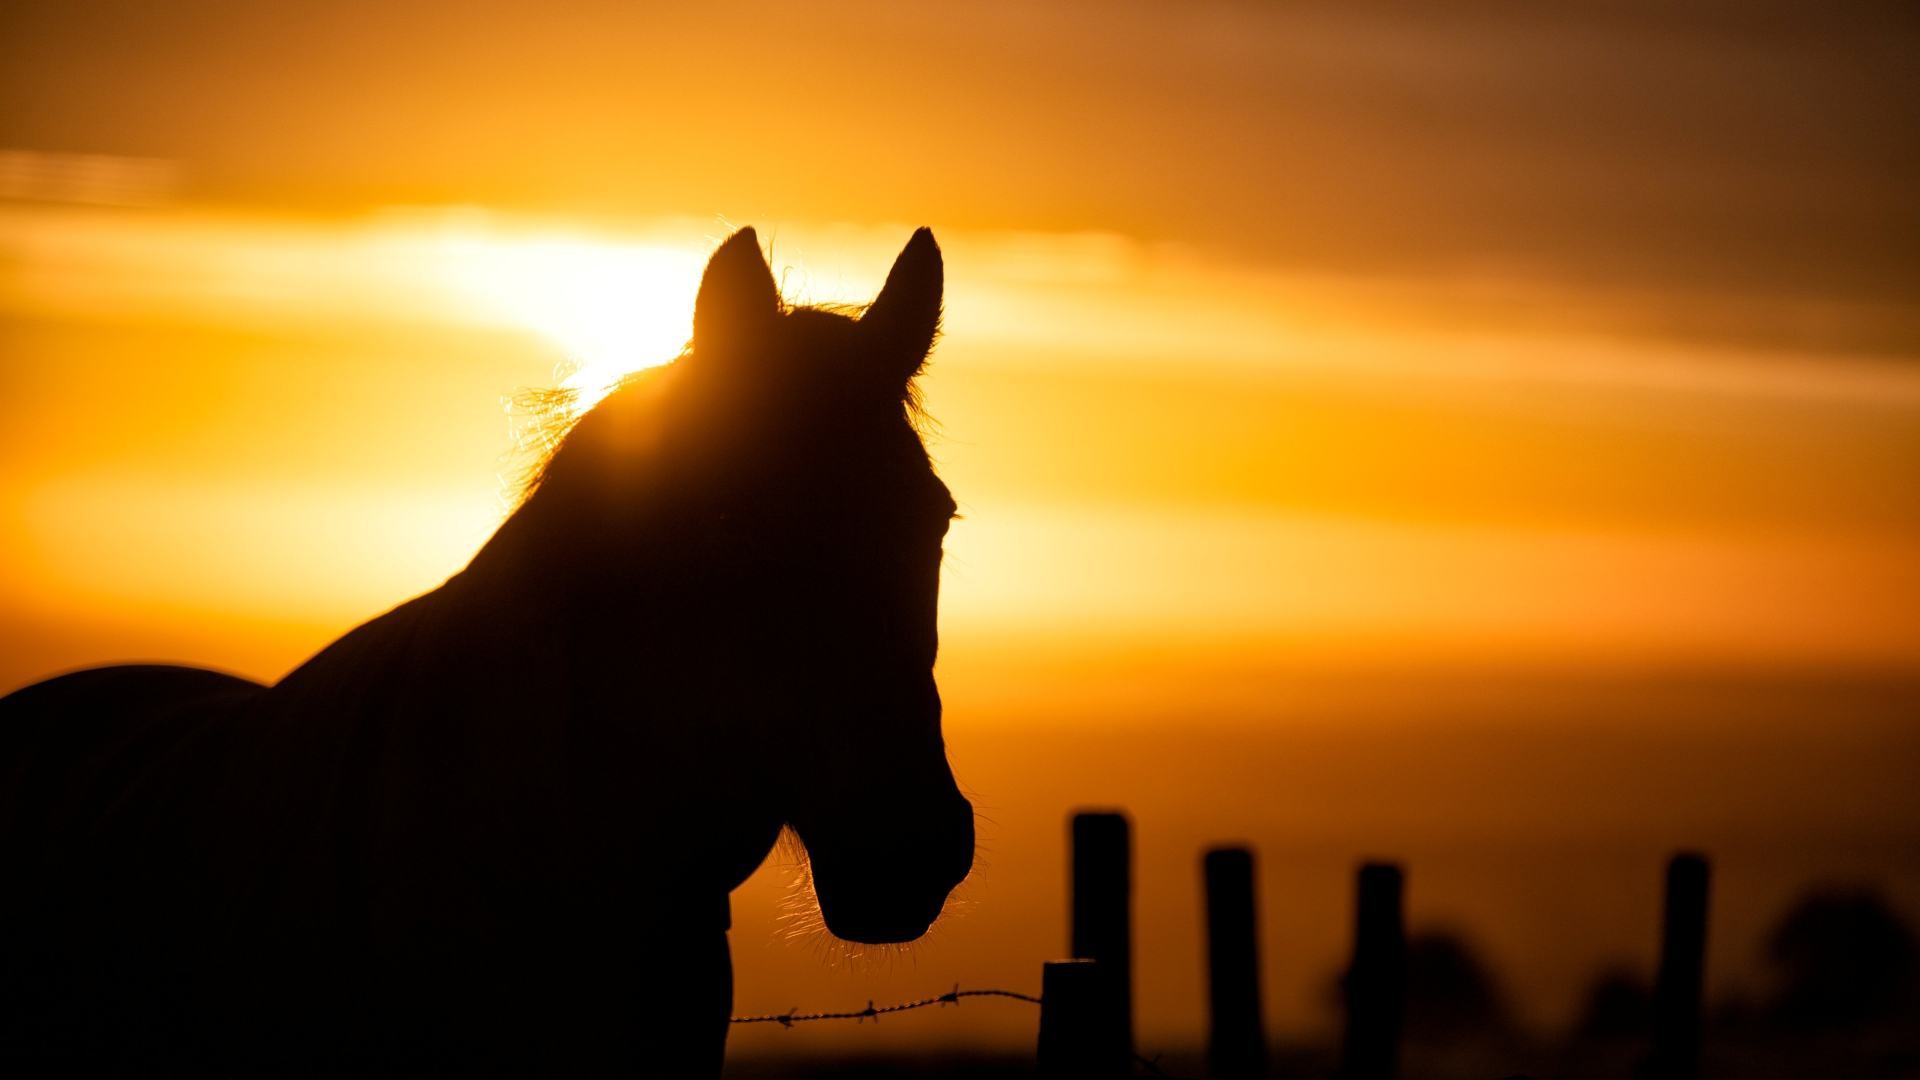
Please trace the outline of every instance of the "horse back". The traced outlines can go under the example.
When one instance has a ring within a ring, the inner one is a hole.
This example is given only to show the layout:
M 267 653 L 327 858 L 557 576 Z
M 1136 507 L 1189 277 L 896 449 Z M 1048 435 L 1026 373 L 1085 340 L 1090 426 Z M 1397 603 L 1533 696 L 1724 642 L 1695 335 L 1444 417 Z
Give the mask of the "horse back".
M 419 630 L 417 607 L 358 629 L 273 690 L 230 676 L 182 667 L 111 667 L 59 677 L 0 698 L 0 863 L 21 887 L 0 891 L 0 1063 L 83 1062 L 129 1072 L 412 1074 L 598 1073 L 644 1060 L 665 1075 L 717 1075 L 731 997 L 723 893 L 699 896 L 697 925 L 676 918 L 688 902 L 640 895 L 603 898 L 590 880 L 545 876 L 523 859 L 467 868 L 509 834 L 490 827 L 489 807 L 469 797 L 529 783 L 464 760 L 451 723 L 505 724 L 515 709 L 468 696 L 443 705 L 426 698 L 406 643 Z M 573 819 L 541 815 L 517 826 L 563 846 Z M 469 906 L 421 907 L 454 891 L 473 893 Z M 542 805 L 508 793 L 506 806 L 536 812 Z M 438 853 L 415 834 L 440 836 Z M 549 774 L 521 754 L 536 780 Z
M 0 698 L 0 861 L 12 881 L 0 904 L 0 1059 L 121 1061 L 158 1042 L 177 1018 L 143 1003 L 165 996 L 177 949 L 156 943 L 205 940 L 192 929 L 208 878 L 223 853 L 204 843 L 236 719 L 265 688 L 241 678 L 200 669 L 153 665 L 98 668 L 55 677 Z
M 173 785 L 189 782 L 206 745 L 228 725 L 225 721 L 265 689 L 260 683 L 204 669 L 165 665 L 121 665 L 73 672 L 37 683 L 0 698 L 0 836 L 16 842 L 27 833 L 57 837 L 70 829 L 96 827 L 65 819 L 128 804 L 129 795 L 164 777 Z

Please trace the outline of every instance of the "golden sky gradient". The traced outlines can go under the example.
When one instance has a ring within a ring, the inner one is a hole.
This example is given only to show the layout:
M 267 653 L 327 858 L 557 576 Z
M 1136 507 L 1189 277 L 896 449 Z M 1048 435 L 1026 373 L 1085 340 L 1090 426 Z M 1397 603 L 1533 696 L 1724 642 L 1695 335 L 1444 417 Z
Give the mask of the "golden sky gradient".
M 936 456 L 965 509 L 951 544 L 944 598 L 950 637 L 1145 640 L 1167 649 L 1278 646 L 1321 654 L 1592 665 L 1694 662 L 1901 666 L 1919 660 L 1920 366 L 1885 357 L 1788 355 L 1525 326 L 1504 332 L 1398 311 L 1394 287 L 1218 266 L 1184 248 L 1107 235 L 956 231 L 945 234 L 955 280 L 947 336 L 927 384 Z M 6 298 L 13 393 L 34 404 L 4 435 L 16 480 L 7 497 L 16 604 L 56 614 L 189 612 L 337 628 L 432 585 L 460 565 L 503 515 L 528 449 L 515 450 L 511 395 L 559 379 L 594 385 L 673 354 L 690 326 L 691 288 L 718 224 L 662 220 L 635 228 L 549 223 L 471 209 L 377 212 L 355 220 L 23 205 L 0 216 L 13 261 Z M 790 293 L 827 301 L 871 295 L 899 227 L 791 225 L 770 232 Z M 301 658 L 295 650 L 244 666 L 270 676 Z
M 566 5 L 542 12 L 479 0 L 465 5 L 10 4 L 0 29 L 0 638 L 0 690 L 78 665 L 135 658 L 193 661 L 273 679 L 344 630 L 454 573 L 501 520 L 531 449 L 517 444 L 515 393 L 666 361 L 685 340 L 703 258 L 734 225 L 757 225 L 790 299 L 864 301 L 913 225 L 932 224 L 947 255 L 947 329 L 925 381 L 934 457 L 961 504 L 943 578 L 943 682 L 956 767 L 992 810 L 995 853 L 968 918 L 909 963 L 822 983 L 811 955 L 741 949 L 741 1008 L 773 1010 L 994 980 L 1028 985 L 1058 949 L 1060 814 L 1083 802 L 1125 803 L 1142 819 L 1145 1032 L 1177 1040 L 1194 1026 L 1193 850 L 1226 834 L 1259 839 L 1286 919 L 1270 1002 L 1283 1029 L 1307 1030 L 1325 1014 L 1315 979 L 1339 958 L 1345 866 L 1364 853 L 1416 855 L 1414 909 L 1473 926 L 1542 1020 L 1564 1018 L 1591 963 L 1637 946 L 1652 894 L 1607 911 L 1580 899 L 1599 874 L 1646 874 L 1668 847 L 1717 839 L 1731 884 L 1719 972 L 1747 971 L 1763 919 L 1811 875 L 1873 875 L 1920 908 L 1920 878 L 1893 865 L 1920 848 L 1912 710 L 1920 644 L 1920 102 L 1905 7 L 1475 3 L 1409 12 L 1372 4 L 976 4 L 957 22 L 912 5 Z M 763 875 L 736 902 L 738 940 L 771 916 L 774 885 Z M 1024 1039 L 1023 1018 L 985 1010 L 954 1031 Z M 1521 851 L 1552 881 L 1520 899 Z M 1383 809 L 1364 796 L 1383 784 L 1406 794 Z M 1542 947 L 1570 919 L 1580 943 Z

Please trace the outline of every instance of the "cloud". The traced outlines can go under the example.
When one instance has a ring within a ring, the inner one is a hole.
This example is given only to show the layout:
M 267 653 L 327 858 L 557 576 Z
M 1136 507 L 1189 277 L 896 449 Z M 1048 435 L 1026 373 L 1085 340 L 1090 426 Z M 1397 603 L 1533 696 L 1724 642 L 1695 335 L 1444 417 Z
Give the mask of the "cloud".
M 404 0 L 340 17 L 333 6 L 121 3 L 12 11 L 0 55 L 5 100 L 0 146 L 181 159 L 191 198 L 310 207 L 449 202 L 607 213 L 725 214 L 737 220 L 931 221 L 978 227 L 1108 231 L 1198 245 L 1253 264 L 1448 279 L 1488 273 L 1664 297 L 1668 324 L 1697 335 L 1889 352 L 1920 351 L 1920 227 L 1909 194 L 1920 186 L 1920 71 L 1908 61 L 1920 34 L 1910 6 L 1753 4 L 1479 3 L 1408 8 L 1381 4 L 981 4 L 958 17 L 914 6 L 861 3 L 820 9 L 768 2 L 662 12 L 630 4 L 578 3 L 529 20 L 518 6 L 481 1 L 450 22 L 437 6 Z

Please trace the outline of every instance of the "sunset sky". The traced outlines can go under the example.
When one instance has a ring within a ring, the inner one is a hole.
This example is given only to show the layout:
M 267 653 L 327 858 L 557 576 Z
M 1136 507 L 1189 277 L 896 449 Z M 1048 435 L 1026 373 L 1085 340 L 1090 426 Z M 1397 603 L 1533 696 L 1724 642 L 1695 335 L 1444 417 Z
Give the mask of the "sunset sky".
M 1752 965 L 1752 934 L 1807 876 L 1872 873 L 1915 911 L 1920 878 L 1891 864 L 1920 851 L 1915 710 L 1920 661 L 1920 28 L 1909 5 L 1643 4 L 983 3 L 955 22 L 912 4 L 247 4 L 11 3 L 0 17 L 0 593 L 0 691 L 79 665 L 136 658 L 190 661 L 275 679 L 344 630 L 454 573 L 502 519 L 527 456 L 513 396 L 563 380 L 587 387 L 672 356 L 687 339 L 700 266 L 719 237 L 755 224 L 790 300 L 865 301 L 914 225 L 932 225 L 947 256 L 947 329 L 924 383 L 934 457 L 961 504 L 944 574 L 942 679 L 956 768 L 995 808 L 997 855 L 953 946 L 854 984 L 742 944 L 776 887 L 757 880 L 735 905 L 743 1009 L 944 990 L 955 980 L 1026 980 L 1060 950 L 1060 813 L 1080 803 L 1124 802 L 1142 822 L 1145 889 L 1142 964 L 1182 965 L 1143 1000 L 1143 1031 L 1180 1039 L 1197 1024 L 1190 865 L 1200 842 L 1243 835 L 1314 880 L 1288 899 L 1303 928 L 1269 999 L 1281 1027 L 1305 1031 L 1323 1016 L 1319 978 L 1339 957 L 1345 867 L 1364 854 L 1431 851 L 1438 911 L 1480 932 L 1536 1022 L 1560 1022 L 1601 949 L 1538 949 L 1563 901 L 1608 948 L 1633 949 L 1642 916 L 1580 907 L 1569 878 L 1533 907 L 1502 890 L 1517 872 L 1490 852 L 1576 848 L 1627 872 L 1701 836 L 1752 838 L 1747 899 L 1732 899 L 1721 971 Z M 1218 736 L 1187 748 L 1225 772 L 1137 770 L 1124 747 L 1164 754 L 1187 723 Z M 1304 795 L 1232 772 L 1247 757 L 1325 765 Z M 1378 780 L 1408 793 L 1372 820 L 1354 791 Z M 1027 735 L 1059 755 L 1056 776 L 1018 756 Z M 1022 1018 L 957 1029 L 1018 1041 Z M 1587 760 L 1558 792 L 1537 766 Z M 1654 745 L 1676 756 L 1650 779 L 1635 755 Z M 1382 730 L 1411 733 L 1380 760 Z

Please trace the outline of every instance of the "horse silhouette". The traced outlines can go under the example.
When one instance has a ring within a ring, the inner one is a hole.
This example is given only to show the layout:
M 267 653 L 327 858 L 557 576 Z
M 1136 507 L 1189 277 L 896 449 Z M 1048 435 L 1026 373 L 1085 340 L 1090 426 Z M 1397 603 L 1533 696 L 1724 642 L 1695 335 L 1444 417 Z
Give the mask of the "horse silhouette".
M 825 929 L 855 943 L 899 943 L 923 935 L 973 863 L 973 815 L 945 760 L 933 667 L 941 542 L 956 507 L 919 439 L 914 383 L 939 329 L 944 265 L 930 230 L 915 232 L 864 313 L 784 304 L 752 229 L 740 229 L 715 250 L 699 287 L 691 346 L 672 364 L 629 378 L 566 431 L 519 506 L 465 568 L 440 587 L 354 629 L 271 687 L 187 666 L 114 666 L 59 676 L 0 699 L 0 995 L 0 1059 L 69 1071 L 271 1073 L 561 1073 L 718 1074 L 731 1006 L 728 893 L 754 871 L 787 826 L 800 838 Z

